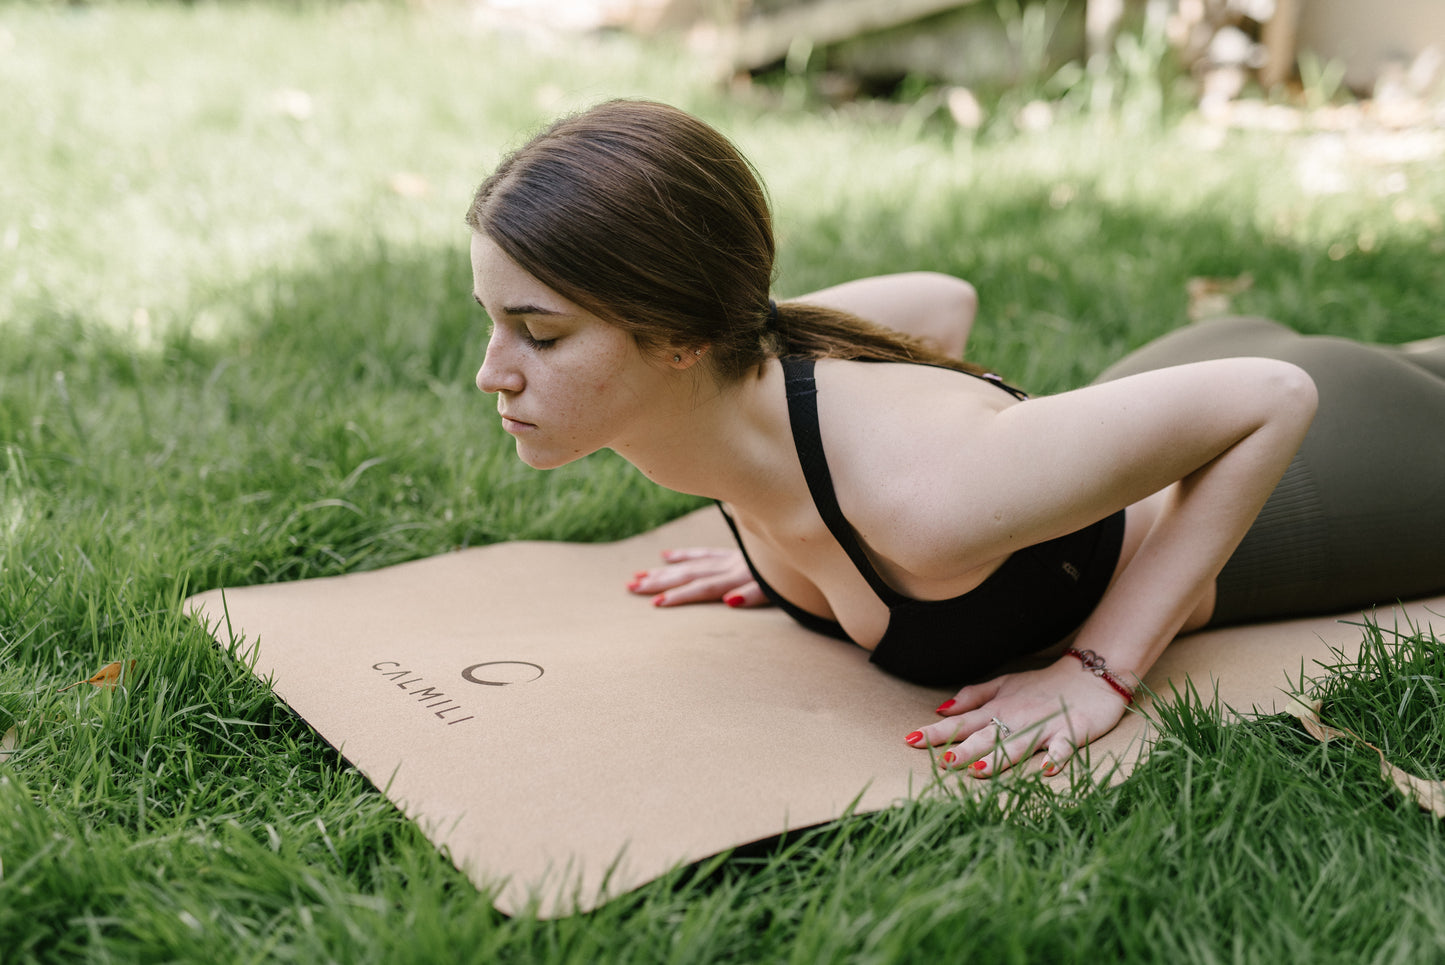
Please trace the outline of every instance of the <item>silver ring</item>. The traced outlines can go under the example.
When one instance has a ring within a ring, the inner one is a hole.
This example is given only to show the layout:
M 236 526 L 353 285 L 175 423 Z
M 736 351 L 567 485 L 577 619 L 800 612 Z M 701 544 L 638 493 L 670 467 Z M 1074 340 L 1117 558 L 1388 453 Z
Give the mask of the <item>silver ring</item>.
M 991 722 L 998 730 L 1002 737 L 1006 738 L 1013 732 L 1010 727 L 995 716 L 991 718 Z

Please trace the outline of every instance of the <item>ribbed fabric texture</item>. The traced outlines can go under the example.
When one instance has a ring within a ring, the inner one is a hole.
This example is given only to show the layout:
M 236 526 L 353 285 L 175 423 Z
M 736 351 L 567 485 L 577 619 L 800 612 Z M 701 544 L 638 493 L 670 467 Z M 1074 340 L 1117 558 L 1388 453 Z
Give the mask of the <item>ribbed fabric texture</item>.
M 1319 599 L 1326 589 L 1330 569 L 1328 523 L 1314 476 L 1302 457 L 1294 459 L 1254 523 L 1217 578 L 1217 599 L 1211 626 L 1278 618 L 1287 614 L 1315 612 L 1329 601 Z

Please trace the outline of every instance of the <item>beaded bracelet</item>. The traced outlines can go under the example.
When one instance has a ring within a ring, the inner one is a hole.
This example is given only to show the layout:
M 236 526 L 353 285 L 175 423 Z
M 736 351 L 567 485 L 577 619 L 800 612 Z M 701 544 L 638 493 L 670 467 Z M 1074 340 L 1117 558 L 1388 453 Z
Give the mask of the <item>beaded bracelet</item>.
M 1080 660 L 1084 670 L 1092 673 L 1104 681 L 1126 700 L 1126 705 L 1132 704 L 1134 699 L 1134 691 L 1124 684 L 1110 671 L 1106 667 L 1104 659 L 1091 650 L 1080 650 L 1073 648 L 1068 648 L 1064 652 Z

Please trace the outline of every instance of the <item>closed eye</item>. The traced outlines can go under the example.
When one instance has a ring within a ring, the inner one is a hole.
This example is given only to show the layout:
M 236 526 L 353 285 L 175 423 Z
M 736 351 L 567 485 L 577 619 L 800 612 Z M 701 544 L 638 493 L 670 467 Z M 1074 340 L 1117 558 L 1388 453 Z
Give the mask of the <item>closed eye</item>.
M 552 309 L 528 304 L 526 305 L 508 306 L 502 309 L 501 313 L 504 317 L 518 319 L 527 316 L 560 317 L 566 314 Z M 531 348 L 541 351 L 552 347 L 559 341 L 557 337 L 540 338 L 535 336 L 529 328 L 524 325 L 519 325 L 519 335 Z M 487 334 L 488 340 L 490 340 L 495 322 L 491 313 L 487 312 L 489 323 Z M 486 311 L 485 306 L 480 297 L 473 292 L 473 299 Z
M 520 336 L 527 345 L 535 350 L 542 351 L 552 348 L 559 339 L 555 337 L 545 338 L 537 338 L 530 331 L 523 327 L 520 332 Z M 485 335 L 485 341 L 490 344 L 495 328 L 495 324 L 489 321 Z

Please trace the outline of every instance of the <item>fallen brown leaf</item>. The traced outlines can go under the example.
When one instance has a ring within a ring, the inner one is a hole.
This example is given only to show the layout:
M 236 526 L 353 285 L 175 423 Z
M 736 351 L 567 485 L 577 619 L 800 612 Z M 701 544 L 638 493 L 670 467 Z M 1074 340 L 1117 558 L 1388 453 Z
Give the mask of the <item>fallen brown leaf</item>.
M 17 751 L 18 738 L 17 728 L 13 725 L 0 738 L 0 761 L 4 760 Z
M 132 660 L 123 662 L 118 661 L 108 664 L 95 674 L 86 680 L 73 683 L 61 689 L 61 693 L 83 683 L 88 683 L 97 687 L 114 688 L 120 685 L 123 677 L 133 671 L 136 661 Z
M 1439 817 L 1445 818 L 1445 781 L 1430 781 L 1405 771 L 1387 762 L 1381 753 L 1381 766 L 1382 776 L 1391 781 L 1401 793 L 1415 801 L 1419 807 L 1432 813 Z
M 1246 272 L 1236 277 L 1191 277 L 1186 284 L 1188 299 L 1187 313 L 1191 321 L 1198 321 L 1209 317 L 1227 314 L 1231 311 L 1233 297 L 1251 288 L 1254 280 L 1251 273 Z
M 1431 781 L 1408 772 L 1388 762 L 1383 751 L 1348 730 L 1335 728 L 1323 723 L 1318 715 L 1323 703 L 1317 700 L 1307 704 L 1292 695 L 1286 703 L 1287 711 L 1301 721 L 1306 731 L 1321 742 L 1344 738 L 1351 739 L 1375 752 L 1379 758 L 1382 777 L 1389 782 L 1402 794 L 1422 809 L 1445 819 L 1445 781 Z

